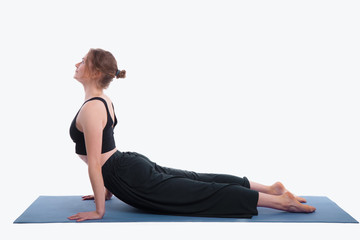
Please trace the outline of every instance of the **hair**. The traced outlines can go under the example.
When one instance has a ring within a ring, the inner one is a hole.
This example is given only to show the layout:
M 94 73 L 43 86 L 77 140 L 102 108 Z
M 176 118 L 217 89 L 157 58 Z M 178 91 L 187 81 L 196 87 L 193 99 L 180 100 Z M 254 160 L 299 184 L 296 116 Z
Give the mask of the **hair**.
M 102 49 L 96 48 L 98 49 L 90 49 L 87 55 L 86 65 L 88 70 L 89 70 L 90 74 L 94 74 L 97 71 L 101 73 L 101 76 L 97 83 L 99 87 L 104 89 L 108 87 L 113 78 L 126 78 L 126 70 L 118 70 L 117 62 L 113 55 L 108 51 Z

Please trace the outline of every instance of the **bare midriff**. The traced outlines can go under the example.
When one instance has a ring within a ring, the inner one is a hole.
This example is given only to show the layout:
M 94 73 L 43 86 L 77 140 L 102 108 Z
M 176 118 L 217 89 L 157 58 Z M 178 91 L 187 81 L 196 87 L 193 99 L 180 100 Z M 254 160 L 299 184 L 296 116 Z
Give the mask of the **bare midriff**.
M 101 164 L 102 167 L 105 163 L 117 150 L 115 147 L 114 149 L 102 154 L 101 155 L 101 160 L 100 158 Z M 87 164 L 88 164 L 88 159 L 87 155 L 78 155 L 80 158 L 81 159 Z

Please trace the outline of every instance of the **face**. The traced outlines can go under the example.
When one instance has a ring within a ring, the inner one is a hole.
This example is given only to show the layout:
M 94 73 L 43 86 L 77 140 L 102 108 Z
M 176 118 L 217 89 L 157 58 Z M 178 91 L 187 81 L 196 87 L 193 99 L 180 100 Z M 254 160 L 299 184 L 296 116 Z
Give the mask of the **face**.
M 75 73 L 74 78 L 81 82 L 86 78 L 86 67 L 85 63 L 87 56 L 87 55 L 83 57 L 81 62 L 80 62 L 76 64 L 75 63 L 76 69 Z

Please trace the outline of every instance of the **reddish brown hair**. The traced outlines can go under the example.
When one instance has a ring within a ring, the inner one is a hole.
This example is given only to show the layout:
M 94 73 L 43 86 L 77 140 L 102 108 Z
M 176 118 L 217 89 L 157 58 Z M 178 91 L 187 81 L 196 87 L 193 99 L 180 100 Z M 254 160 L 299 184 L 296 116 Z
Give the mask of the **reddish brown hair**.
M 102 49 L 90 49 L 87 55 L 86 64 L 87 68 L 91 74 L 97 71 L 101 72 L 101 76 L 98 82 L 98 86 L 103 89 L 108 87 L 113 78 L 125 78 L 126 76 L 126 72 L 125 70 L 121 70 L 121 71 L 118 69 L 117 62 L 113 55 L 109 52 Z

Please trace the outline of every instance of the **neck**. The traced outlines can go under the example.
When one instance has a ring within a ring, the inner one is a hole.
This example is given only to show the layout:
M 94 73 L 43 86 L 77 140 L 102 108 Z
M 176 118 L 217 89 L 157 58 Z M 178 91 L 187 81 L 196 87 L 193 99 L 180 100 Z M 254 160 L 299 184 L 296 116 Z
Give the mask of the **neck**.
M 91 98 L 95 97 L 99 97 L 103 95 L 103 89 L 100 89 L 95 86 L 91 85 L 82 85 L 84 86 L 85 96 L 85 101 Z

